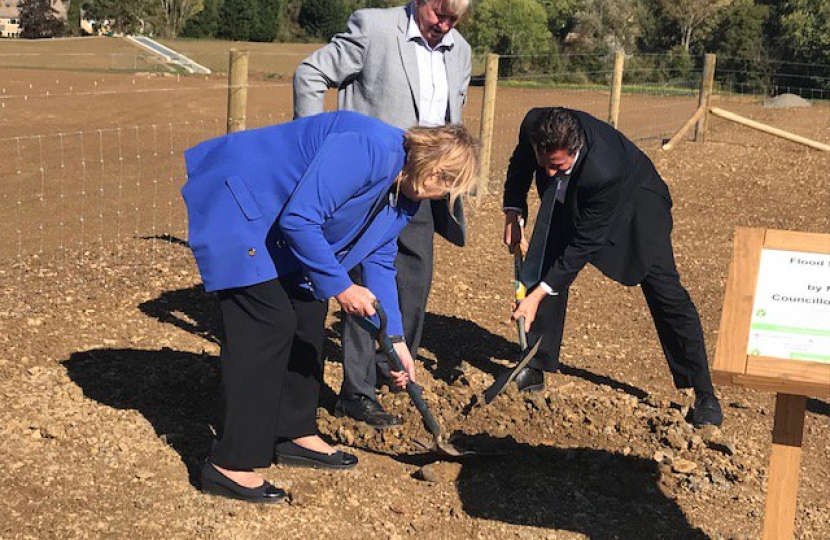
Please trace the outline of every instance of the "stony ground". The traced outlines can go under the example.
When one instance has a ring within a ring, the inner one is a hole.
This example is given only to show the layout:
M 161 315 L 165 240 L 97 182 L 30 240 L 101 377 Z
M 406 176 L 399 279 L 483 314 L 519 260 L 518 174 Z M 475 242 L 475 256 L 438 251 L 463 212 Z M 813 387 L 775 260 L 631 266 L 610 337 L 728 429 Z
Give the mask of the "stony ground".
M 548 376 L 548 390 L 529 396 L 509 392 L 485 407 L 481 395 L 497 371 L 518 353 L 514 327 L 508 320 L 512 291 L 512 261 L 500 244 L 499 179 L 521 114 L 534 99 L 527 91 L 500 89 L 499 143 L 494 149 L 493 193 L 471 210 L 471 244 L 463 250 L 437 243 L 436 276 L 428 314 L 420 372 L 428 403 L 444 428 L 459 444 L 487 454 L 450 462 L 423 451 L 417 442 L 429 440 L 405 394 L 382 393 L 383 404 L 406 419 L 403 428 L 381 433 L 331 415 L 340 380 L 338 314 L 333 305 L 328 326 L 326 383 L 319 411 L 321 433 L 358 454 L 362 463 L 354 470 L 335 473 L 276 467 L 263 471 L 270 480 L 292 492 L 291 504 L 267 509 L 204 496 L 193 487 L 199 463 L 207 453 L 217 410 L 217 362 L 221 332 L 213 299 L 203 293 L 189 253 L 175 235 L 128 239 L 115 251 L 66 251 L 60 255 L 11 259 L 0 267 L 0 402 L 0 539 L 118 538 L 334 538 L 713 539 L 759 539 L 766 489 L 774 397 L 767 393 L 720 387 L 726 418 L 722 429 L 693 430 L 684 419 L 693 398 L 673 389 L 640 291 L 613 284 L 589 267 L 572 288 L 562 373 Z M 701 313 L 710 353 L 714 352 L 733 233 L 737 225 L 829 233 L 828 155 L 715 119 L 707 144 L 683 143 L 670 153 L 648 148 L 675 198 L 675 249 L 682 276 Z M 808 403 L 795 537 L 816 540 L 830 538 L 830 404 L 812 398 Z M 764 109 L 760 103 L 737 101 L 720 105 L 764 122 L 830 143 L 828 109 Z

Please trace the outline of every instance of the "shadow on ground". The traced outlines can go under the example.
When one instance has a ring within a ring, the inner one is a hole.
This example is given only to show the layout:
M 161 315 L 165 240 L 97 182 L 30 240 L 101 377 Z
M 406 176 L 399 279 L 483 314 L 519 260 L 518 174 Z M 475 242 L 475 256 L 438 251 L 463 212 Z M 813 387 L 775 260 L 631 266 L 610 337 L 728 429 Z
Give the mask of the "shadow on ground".
M 87 397 L 113 409 L 137 410 L 151 423 L 157 435 L 165 440 L 181 457 L 188 470 L 191 483 L 196 484 L 201 463 L 208 454 L 218 413 L 218 362 L 215 356 L 175 351 L 166 348 L 159 350 L 101 349 L 75 353 L 63 363 L 71 380 L 81 388 Z
M 806 409 L 810 412 L 830 417 L 830 403 L 815 398 L 811 398 L 807 400 Z
M 592 540 L 709 540 L 710 536 L 689 523 L 677 503 L 660 489 L 660 470 L 653 460 L 582 447 L 561 448 L 517 442 L 513 437 L 495 437 L 485 434 L 455 433 L 452 441 L 462 448 L 474 449 L 482 455 L 451 458 L 432 452 L 401 454 L 365 450 L 410 465 L 422 467 L 437 460 L 461 463 L 457 487 L 463 511 L 471 517 L 517 525 L 580 533 Z
M 704 540 L 710 537 L 690 524 L 677 504 L 658 489 L 660 473 L 656 463 L 651 460 L 586 448 L 560 448 L 522 444 L 510 438 L 493 438 L 483 434 L 466 437 L 458 442 L 470 448 L 477 447 L 504 454 L 504 458 L 470 459 L 464 461 L 458 488 L 464 511 L 472 517 L 520 525 L 577 532 L 585 535 L 592 540 Z
M 457 442 L 465 447 L 481 449 L 501 455 L 496 457 L 464 459 L 458 488 L 464 511 L 473 517 L 541 528 L 579 532 L 594 540 L 637 540 L 652 539 L 701 540 L 709 537 L 690 525 L 677 505 L 658 489 L 659 471 L 652 460 L 583 448 L 559 448 L 521 444 L 510 438 L 495 438 L 485 435 L 467 435 Z M 208 453 L 217 411 L 218 373 L 216 357 L 169 350 L 100 349 L 75 353 L 64 364 L 70 377 L 89 398 L 112 408 L 138 411 L 150 422 L 158 436 L 163 438 L 177 451 L 188 470 L 191 481 L 195 486 L 200 463 Z M 406 462 L 408 456 L 389 456 Z
M 426 313 L 421 348 L 433 353 L 437 361 L 425 361 L 424 366 L 434 377 L 451 385 L 462 373 L 460 367 L 464 361 L 481 371 L 495 376 L 505 366 L 492 359 L 513 361 L 518 353 L 517 344 L 491 332 L 472 321 L 450 316 Z M 215 295 L 206 293 L 200 284 L 186 289 L 167 291 L 157 298 L 138 305 L 141 311 L 163 323 L 170 324 L 219 345 L 222 338 L 222 323 Z M 600 374 L 576 367 L 561 365 L 562 373 L 583 379 L 598 385 L 603 384 L 641 399 L 648 395 L 642 389 Z M 323 350 L 324 357 L 331 361 L 340 362 L 342 357 L 339 342 L 339 336 L 342 320 L 338 320 L 332 328 L 328 328 Z M 334 407 L 332 389 L 325 387 L 321 402 L 324 407 L 330 409 Z

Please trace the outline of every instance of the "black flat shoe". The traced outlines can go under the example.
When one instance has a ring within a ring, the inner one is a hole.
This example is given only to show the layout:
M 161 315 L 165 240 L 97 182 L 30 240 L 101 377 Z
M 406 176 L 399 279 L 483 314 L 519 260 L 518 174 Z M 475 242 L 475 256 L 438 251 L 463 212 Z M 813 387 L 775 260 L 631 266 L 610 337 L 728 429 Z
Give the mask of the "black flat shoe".
M 350 469 L 356 466 L 358 462 L 358 458 L 354 455 L 339 450 L 331 454 L 314 451 L 303 447 L 291 441 L 277 443 L 275 450 L 275 460 L 278 464 L 297 467 L 306 467 L 326 469 Z
M 533 392 L 543 390 L 545 387 L 545 377 L 543 371 L 529 366 L 524 368 L 515 376 L 514 380 L 520 392 Z
M 720 426 L 723 420 L 723 413 L 717 397 L 710 393 L 702 392 L 696 395 L 696 397 L 691 415 L 692 424 L 696 427 L 702 427 L 707 425 Z
M 201 492 L 208 494 L 255 503 L 273 504 L 284 502 L 287 496 L 285 491 L 274 486 L 265 480 L 261 486 L 254 488 L 248 488 L 237 483 L 226 476 L 218 470 L 207 460 L 201 468 Z
M 385 429 L 402 425 L 402 420 L 398 417 L 387 413 L 379 403 L 365 396 L 358 396 L 352 399 L 338 399 L 335 408 L 335 416 L 340 417 L 347 416 L 355 420 L 362 421 L 376 429 Z

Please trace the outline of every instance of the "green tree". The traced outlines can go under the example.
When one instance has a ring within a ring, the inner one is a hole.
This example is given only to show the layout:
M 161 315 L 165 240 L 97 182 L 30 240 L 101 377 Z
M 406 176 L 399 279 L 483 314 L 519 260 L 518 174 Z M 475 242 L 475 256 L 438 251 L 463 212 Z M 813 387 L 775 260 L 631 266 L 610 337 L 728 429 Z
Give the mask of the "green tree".
M 204 0 L 204 9 L 194 17 L 187 22 L 182 30 L 181 35 L 185 37 L 200 38 L 216 37 L 219 31 L 220 19 L 220 10 L 221 0 Z
M 639 0 L 586 0 L 582 8 L 576 15 L 576 21 L 575 31 L 581 44 L 590 50 L 599 53 L 606 53 L 610 51 L 624 51 L 633 52 L 636 48 L 636 42 L 641 33 L 639 26 L 641 5 Z
M 641 32 L 637 42 L 637 50 L 641 53 L 662 53 L 673 48 L 675 45 L 679 45 L 679 32 L 676 23 L 665 14 L 661 7 L 660 0 L 641 0 L 641 6 L 639 22 Z
M 735 0 L 660 0 L 660 4 L 666 16 L 675 22 L 679 30 L 679 38 L 681 46 L 689 52 L 692 42 L 697 39 L 705 38 L 718 22 L 723 10 Z
M 535 0 L 482 0 L 476 4 L 474 16 L 469 23 L 467 36 L 473 46 L 480 52 L 491 52 L 506 56 L 500 60 L 499 71 L 503 77 L 549 65 L 554 47 L 551 33 L 548 29 L 547 16 L 542 5 Z
M 264 42 L 273 42 L 276 38 L 278 34 L 280 25 L 283 6 L 281 0 L 258 0 L 258 13 L 257 24 L 251 37 L 251 41 Z
M 364 0 L 356 3 L 355 9 L 366 8 L 386 8 L 391 7 L 398 6 L 402 4 L 402 2 L 398 0 Z
M 568 34 L 574 30 L 577 22 L 577 15 L 583 8 L 587 0 L 537 0 L 544 8 L 547 15 L 547 19 L 548 29 L 555 38 L 563 43 Z
M 72 36 L 80 36 L 82 33 L 81 24 L 81 13 L 82 11 L 81 0 L 70 0 L 67 9 L 66 31 Z
M 132 0 L 128 2 L 121 0 L 90 0 L 84 5 L 85 15 L 88 19 L 98 21 L 99 28 L 104 21 L 109 21 L 109 27 L 116 32 L 133 33 L 140 31 L 143 27 L 143 22 L 152 16 L 157 6 L 157 0 Z
M 147 13 L 149 21 L 153 24 L 159 34 L 165 37 L 176 38 L 179 34 L 186 23 L 204 9 L 204 4 L 203 0 L 155 0 L 154 4 L 150 6 L 150 11 Z
M 345 30 L 348 18 L 352 11 L 350 6 L 343 0 L 304 0 L 298 15 L 298 22 L 309 37 L 327 41 L 335 34 Z
M 258 5 L 256 0 L 225 0 L 221 8 L 220 17 L 219 37 L 236 41 L 249 41 L 256 31 L 258 10 Z
M 724 11 L 723 18 L 705 42 L 705 51 L 717 53 L 718 79 L 719 83 L 730 86 L 737 91 L 759 90 L 765 88 L 769 69 L 767 59 L 768 55 L 763 31 L 769 15 L 769 10 L 767 6 L 756 4 L 754 0 L 737 0 Z
M 788 0 L 782 3 L 783 11 L 781 19 L 781 26 L 783 31 L 782 40 L 783 45 L 792 53 L 794 59 L 800 62 L 830 64 L 830 2 L 815 0 Z
M 794 89 L 807 87 L 812 88 L 822 88 L 826 91 L 830 91 L 830 34 L 830 8 L 826 1 L 800 0 L 759 0 L 769 6 L 771 13 L 765 32 L 771 47 L 773 58 L 786 59 L 787 63 L 776 62 L 773 82 L 778 86 Z M 806 96 L 814 97 L 811 90 Z
M 20 15 L 21 37 L 30 39 L 49 38 L 61 35 L 65 23 L 57 17 L 57 11 L 52 5 L 52 0 L 21 0 L 17 5 Z

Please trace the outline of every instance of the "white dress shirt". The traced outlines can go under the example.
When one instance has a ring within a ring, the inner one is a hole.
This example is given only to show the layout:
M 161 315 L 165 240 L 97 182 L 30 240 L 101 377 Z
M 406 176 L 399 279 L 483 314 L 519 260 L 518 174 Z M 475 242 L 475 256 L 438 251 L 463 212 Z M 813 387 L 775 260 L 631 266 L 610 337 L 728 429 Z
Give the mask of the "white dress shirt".
M 429 45 L 422 35 L 413 14 L 410 18 L 406 36 L 407 40 L 414 41 L 418 44 L 416 51 L 419 79 L 419 98 L 418 107 L 419 125 L 428 127 L 444 125 L 446 123 L 449 94 L 449 88 L 444 57 L 444 52 L 454 46 L 454 41 L 450 33 L 445 34 L 442 39 L 434 48 Z
M 553 178 L 557 179 L 557 191 L 555 196 L 558 203 L 564 204 L 568 185 L 572 171 L 580 155 L 581 148 L 575 153 L 573 164 L 568 170 L 563 172 L 560 176 Z M 542 289 L 546 291 L 548 295 L 558 295 L 558 292 L 554 291 L 546 282 L 542 281 L 538 284 Z M 504 207 L 503 211 L 507 211 L 511 210 L 521 213 L 521 209 L 513 207 Z

